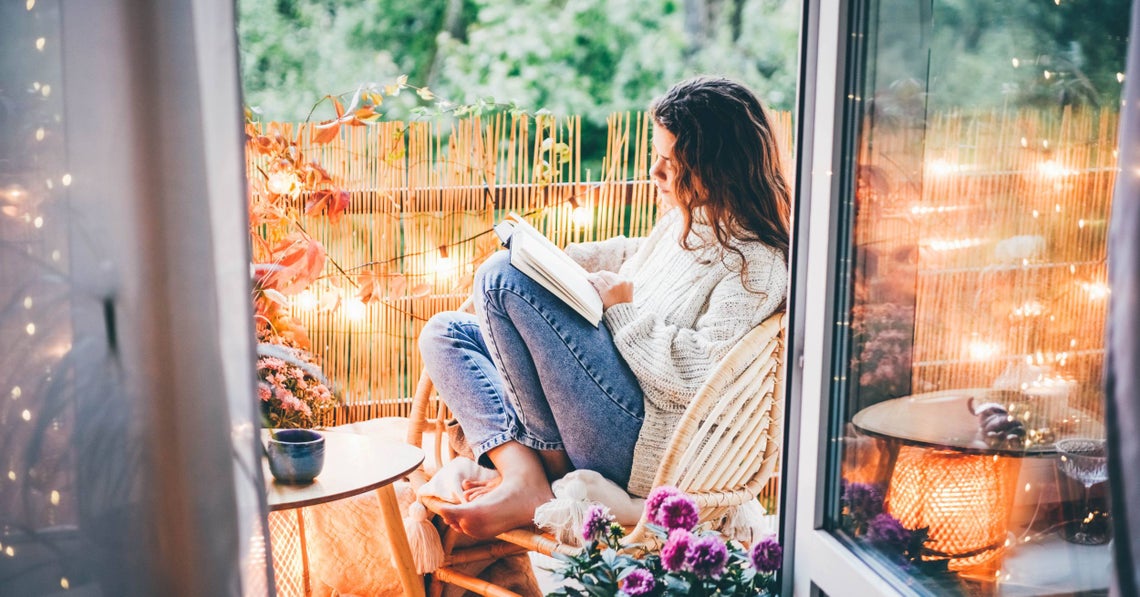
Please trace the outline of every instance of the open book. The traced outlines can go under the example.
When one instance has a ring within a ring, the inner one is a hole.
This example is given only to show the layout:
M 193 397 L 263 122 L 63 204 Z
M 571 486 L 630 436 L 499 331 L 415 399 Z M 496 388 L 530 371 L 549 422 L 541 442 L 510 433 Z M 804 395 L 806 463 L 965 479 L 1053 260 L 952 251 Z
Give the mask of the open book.
M 588 273 L 546 237 L 513 211 L 506 219 L 495 226 L 495 231 L 502 242 L 510 247 L 510 262 L 515 267 L 563 301 L 597 328 L 602 318 L 603 308 L 602 300 L 588 278 Z

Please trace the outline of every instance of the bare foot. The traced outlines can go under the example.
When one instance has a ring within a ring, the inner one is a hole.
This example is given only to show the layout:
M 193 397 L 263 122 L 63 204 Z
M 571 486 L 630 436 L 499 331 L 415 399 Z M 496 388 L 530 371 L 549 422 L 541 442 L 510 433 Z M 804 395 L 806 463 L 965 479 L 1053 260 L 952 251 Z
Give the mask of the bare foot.
M 520 475 L 509 478 L 501 478 L 497 484 L 480 494 L 478 501 L 442 507 L 439 512 L 446 523 L 468 535 L 480 539 L 493 537 L 505 531 L 532 524 L 535 510 L 538 506 L 552 499 L 553 495 L 545 476 Z
M 487 493 L 499 485 L 503 478 L 499 476 L 489 480 L 472 480 L 466 479 L 461 482 L 461 488 L 463 491 L 463 498 L 464 502 L 469 502 Z

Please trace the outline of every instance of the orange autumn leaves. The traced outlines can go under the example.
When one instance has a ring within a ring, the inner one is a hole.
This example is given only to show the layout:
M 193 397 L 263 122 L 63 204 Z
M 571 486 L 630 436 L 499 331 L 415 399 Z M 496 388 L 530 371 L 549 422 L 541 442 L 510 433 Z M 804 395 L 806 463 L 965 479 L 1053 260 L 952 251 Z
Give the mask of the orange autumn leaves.
M 327 283 L 318 302 L 311 293 L 302 301 L 321 310 L 335 310 L 352 291 L 361 303 L 375 302 L 410 291 L 414 295 L 428 293 L 427 286 L 421 284 L 409 289 L 402 275 L 370 268 L 362 273 L 350 275 L 329 259 L 324 246 L 306 232 L 300 217 L 326 217 L 334 223 L 350 208 L 351 196 L 318 161 L 307 157 L 302 147 L 304 126 L 294 135 L 288 135 L 272 124 L 265 131 L 252 121 L 253 111 L 247 108 L 247 152 L 260 163 L 250 174 L 249 212 L 254 262 L 254 303 L 259 337 L 307 349 L 308 342 L 303 329 L 289 314 L 290 297 L 303 293 L 323 277 Z M 400 76 L 394 84 L 381 87 L 374 84 L 358 88 L 346 105 L 341 101 L 349 94 L 324 96 L 313 109 L 328 100 L 335 112 L 335 117 L 312 126 L 308 143 L 319 147 L 337 139 L 343 126 L 364 126 L 378 122 L 382 116 L 379 110 L 386 96 L 398 95 L 402 89 L 413 89 L 422 101 L 431 101 L 435 96 L 429 89 L 408 85 L 406 76 Z M 398 160 L 404 156 L 402 134 L 387 159 Z M 323 275 L 329 262 L 341 273 L 340 277 Z

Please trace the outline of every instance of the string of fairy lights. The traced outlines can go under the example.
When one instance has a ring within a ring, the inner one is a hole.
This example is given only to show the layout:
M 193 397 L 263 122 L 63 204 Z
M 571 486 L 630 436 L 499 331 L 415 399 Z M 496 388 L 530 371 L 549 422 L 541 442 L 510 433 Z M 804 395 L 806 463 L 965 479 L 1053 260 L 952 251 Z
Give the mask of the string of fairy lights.
M 383 261 L 371 261 L 347 267 L 335 266 L 336 272 L 322 274 L 315 282 L 290 298 L 290 306 L 299 311 L 331 311 L 342 310 L 345 317 L 349 322 L 359 322 L 366 319 L 369 305 L 352 294 L 325 282 L 332 276 L 344 277 L 350 286 L 356 288 L 351 278 L 352 274 L 376 266 L 402 262 L 419 257 L 424 258 L 426 265 L 425 271 L 412 271 L 383 274 L 384 278 L 426 278 L 456 281 L 465 274 L 473 274 L 475 267 L 474 262 L 460 263 L 452 256 L 454 248 L 464 247 L 494 233 L 494 228 L 488 228 L 452 242 L 441 243 L 430 249 L 406 252 Z M 594 215 L 591 205 L 581 198 L 598 192 L 604 184 L 587 182 L 579 185 L 579 192 L 570 194 L 554 205 L 549 205 L 521 214 L 525 218 L 544 215 L 553 210 L 568 210 L 568 216 L 576 231 L 581 232 L 590 228 L 594 223 Z M 427 318 L 403 310 L 386 300 L 373 301 L 384 308 L 396 309 L 415 319 L 422 320 Z
M 32 80 L 16 85 L 24 95 L 18 99 L 18 111 L 27 106 L 18 116 L 25 121 L 40 122 L 26 137 L 22 135 L 15 145 L 25 157 L 20 163 L 26 169 L 16 173 L 25 185 L 13 183 L 0 187 L 0 213 L 28 227 L 20 236 L 31 271 L 41 264 L 59 265 L 65 256 L 61 249 L 48 247 L 49 234 L 53 231 L 45 207 L 53 196 L 74 184 L 72 174 L 64 172 L 43 176 L 44 171 L 62 160 L 60 137 L 63 125 L 57 84 L 52 83 L 59 76 L 59 46 L 49 32 L 58 32 L 58 4 L 24 0 L 23 23 L 9 30 L 25 32 L 23 36 L 5 42 L 5 50 L 25 54 L 20 62 L 38 73 Z M 22 450 L 9 450 L 0 483 L 9 482 L 7 495 L 33 496 L 32 511 L 25 512 L 26 516 L 43 516 L 42 520 L 28 522 L 52 527 L 60 523 L 61 509 L 71 502 L 62 487 L 40 488 L 31 484 L 65 482 L 66 471 L 47 472 L 21 465 L 18 459 L 26 455 Z M 30 341 L 42 346 L 49 342 L 54 325 L 39 326 L 35 316 L 44 301 L 36 295 L 36 285 L 30 283 L 22 299 L 18 294 L 13 298 L 21 310 L 13 317 L 24 319 L 17 328 Z M 4 393 L 15 409 L 2 409 L 6 420 L 9 412 L 18 413 L 18 423 L 38 425 L 41 414 L 37 412 L 37 390 L 29 386 L 29 379 L 13 379 L 13 383 Z M 21 553 L 13 539 L 13 529 L 6 523 L 0 542 L 0 557 L 19 558 Z M 49 360 L 61 358 L 70 350 L 70 342 L 64 341 L 61 345 L 48 348 L 41 354 Z M 49 363 L 34 386 L 48 385 L 52 382 L 52 369 Z M 47 423 L 47 430 L 58 433 L 64 431 L 57 416 Z M 65 574 L 58 578 L 58 586 L 65 591 L 71 588 L 71 581 Z M 45 501 L 40 512 L 35 500 Z M 38 375 L 39 368 L 25 374 Z M 16 432 L 9 437 L 20 437 L 22 433 Z M 19 10 L 13 7 L 11 14 Z

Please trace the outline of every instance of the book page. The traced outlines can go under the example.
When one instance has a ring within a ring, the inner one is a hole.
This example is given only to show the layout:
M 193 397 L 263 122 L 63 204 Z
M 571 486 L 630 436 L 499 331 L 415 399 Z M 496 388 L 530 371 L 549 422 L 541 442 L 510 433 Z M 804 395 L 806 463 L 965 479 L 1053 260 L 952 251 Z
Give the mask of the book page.
M 549 290 L 577 311 L 592 324 L 597 326 L 601 319 L 603 308 L 601 298 L 588 279 L 588 273 L 534 227 L 518 218 L 512 235 L 511 246 L 511 262 L 516 267 Z

